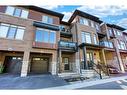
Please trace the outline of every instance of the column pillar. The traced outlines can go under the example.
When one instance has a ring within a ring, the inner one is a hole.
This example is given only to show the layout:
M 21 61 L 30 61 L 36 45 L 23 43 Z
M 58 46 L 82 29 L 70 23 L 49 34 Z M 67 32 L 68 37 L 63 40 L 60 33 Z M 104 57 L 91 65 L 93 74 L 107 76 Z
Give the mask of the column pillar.
M 25 51 L 24 53 L 22 66 L 21 73 L 21 77 L 23 77 L 27 76 L 28 68 L 29 64 L 29 60 L 30 52 L 29 51 Z
M 52 72 L 51 70 L 52 75 L 56 75 L 57 73 L 57 53 L 55 53 L 57 52 L 53 53 L 52 58 Z
M 75 53 L 75 67 L 76 71 L 75 69 L 76 73 L 80 74 L 80 68 L 81 70 L 80 66 L 79 53 L 79 51 Z
M 63 72 L 62 71 L 62 65 L 61 67 L 62 63 L 62 53 L 60 49 L 59 52 L 59 73 Z
M 102 54 L 102 58 L 105 65 L 106 65 L 106 59 L 104 49 L 101 50 Z
M 118 47 L 118 43 L 116 39 L 114 39 L 114 44 L 115 48 L 118 61 L 121 72 L 124 73 L 125 72 L 124 68 L 120 54 Z
M 88 69 L 88 66 L 86 56 L 87 58 L 86 53 L 86 47 L 84 45 L 83 48 L 82 47 L 83 51 L 84 64 L 84 69 Z

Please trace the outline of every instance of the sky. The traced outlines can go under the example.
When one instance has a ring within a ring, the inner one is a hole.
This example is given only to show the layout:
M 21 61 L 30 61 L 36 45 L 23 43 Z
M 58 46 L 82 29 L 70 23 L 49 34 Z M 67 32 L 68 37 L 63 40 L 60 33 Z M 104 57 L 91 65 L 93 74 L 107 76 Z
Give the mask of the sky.
M 115 24 L 123 27 L 127 29 L 127 6 L 125 5 L 102 5 L 104 6 L 98 5 L 48 5 L 50 6 L 46 5 L 48 6 L 44 5 L 46 6 L 41 6 L 41 7 L 55 11 L 64 14 L 63 22 L 64 21 L 68 21 L 68 20 L 74 11 L 77 9 L 85 12 L 98 17 L 102 20 L 107 23 Z

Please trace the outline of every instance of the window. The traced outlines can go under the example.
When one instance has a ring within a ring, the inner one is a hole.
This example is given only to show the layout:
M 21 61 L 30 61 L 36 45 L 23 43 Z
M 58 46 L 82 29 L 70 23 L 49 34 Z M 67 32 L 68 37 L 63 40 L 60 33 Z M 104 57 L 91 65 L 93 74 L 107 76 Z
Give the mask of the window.
M 127 35 L 125 35 L 125 38 L 127 42 Z
M 95 25 L 94 27 L 94 23 L 95 22 L 91 21 L 91 27 L 93 27 L 94 29 Z
M 48 23 L 53 24 L 53 18 L 48 16 L 42 16 L 42 20 L 44 23 Z
M 98 44 L 96 35 L 95 34 L 93 38 L 94 40 L 94 44 Z
M 80 24 L 89 25 L 88 20 L 84 18 L 80 18 Z
M 6 14 L 13 15 L 15 8 L 14 7 L 8 6 L 6 12 Z
M 116 37 L 117 36 L 117 32 L 114 28 L 113 30 Z
M 120 49 L 126 50 L 125 42 L 121 41 L 119 41 L 118 46 L 119 50 Z
M 16 8 L 14 12 L 14 16 L 20 17 L 21 11 L 21 9 Z
M 0 26 L 0 37 L 13 39 L 17 39 L 22 40 L 23 38 L 24 33 L 25 29 L 24 27 L 21 27 L 13 25 L 1 23 Z
M 107 30 L 109 31 L 109 35 L 112 36 L 113 34 L 111 29 Z
M 43 31 L 43 42 L 48 42 L 49 36 L 48 32 L 47 31 Z
M 18 28 L 17 31 L 16 35 L 16 39 L 22 40 L 23 38 L 24 32 L 24 28 Z
M 42 42 L 43 40 L 43 36 L 42 38 L 43 32 L 40 30 L 36 30 L 35 41 L 38 42 Z
M 90 33 L 85 32 L 83 33 L 82 31 L 81 36 L 82 34 L 82 42 L 89 43 L 91 43 L 91 37 Z
M 16 27 L 10 27 L 9 31 L 8 32 L 7 38 L 11 38 L 14 39 L 16 31 Z
M 99 31 L 100 29 L 98 24 L 95 24 L 96 30 Z
M 109 42 L 109 47 L 112 48 L 113 48 L 113 43 L 111 42 Z
M 10 15 L 18 17 L 27 18 L 29 13 L 27 10 L 25 10 L 13 7 L 9 6 L 8 6 L 5 13 Z
M 9 25 L 8 24 L 4 25 L 6 24 L 1 24 L 0 27 L 0 37 L 2 37 L 6 38 L 6 36 L 8 32 L 9 26 L 8 28 Z
M 50 32 L 49 42 L 51 43 L 55 43 L 56 42 L 55 37 L 56 39 L 56 36 L 55 32 Z
M 116 30 L 114 30 L 115 37 L 116 36 L 122 36 L 122 31 Z
M 56 41 L 56 32 L 55 31 L 51 31 L 44 29 L 40 29 L 39 27 L 36 31 L 35 41 L 38 42 L 52 43 L 55 43 Z
M 28 18 L 28 16 L 29 12 L 25 10 L 22 10 L 22 12 L 21 17 L 24 18 Z

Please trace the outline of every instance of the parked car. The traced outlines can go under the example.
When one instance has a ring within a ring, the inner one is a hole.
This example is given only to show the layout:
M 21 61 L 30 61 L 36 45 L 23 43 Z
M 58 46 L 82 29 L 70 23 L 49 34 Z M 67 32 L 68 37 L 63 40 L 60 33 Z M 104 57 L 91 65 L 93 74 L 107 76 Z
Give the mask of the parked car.
M 119 74 L 120 73 L 118 69 L 118 68 L 115 67 L 111 65 L 107 65 L 107 67 L 109 71 L 110 74 Z

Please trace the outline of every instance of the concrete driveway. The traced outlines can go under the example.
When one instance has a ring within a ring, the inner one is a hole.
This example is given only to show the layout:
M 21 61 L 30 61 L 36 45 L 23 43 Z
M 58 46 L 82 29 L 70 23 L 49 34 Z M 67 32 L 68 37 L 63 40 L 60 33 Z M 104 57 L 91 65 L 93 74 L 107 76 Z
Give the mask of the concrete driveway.
M 36 75 L 31 75 L 26 77 L 22 77 L 15 75 L 3 74 L 5 75 L 0 75 L 0 89 L 40 89 L 45 88 L 59 86 L 66 85 L 69 84 L 62 79 L 56 76 L 50 74 Z

